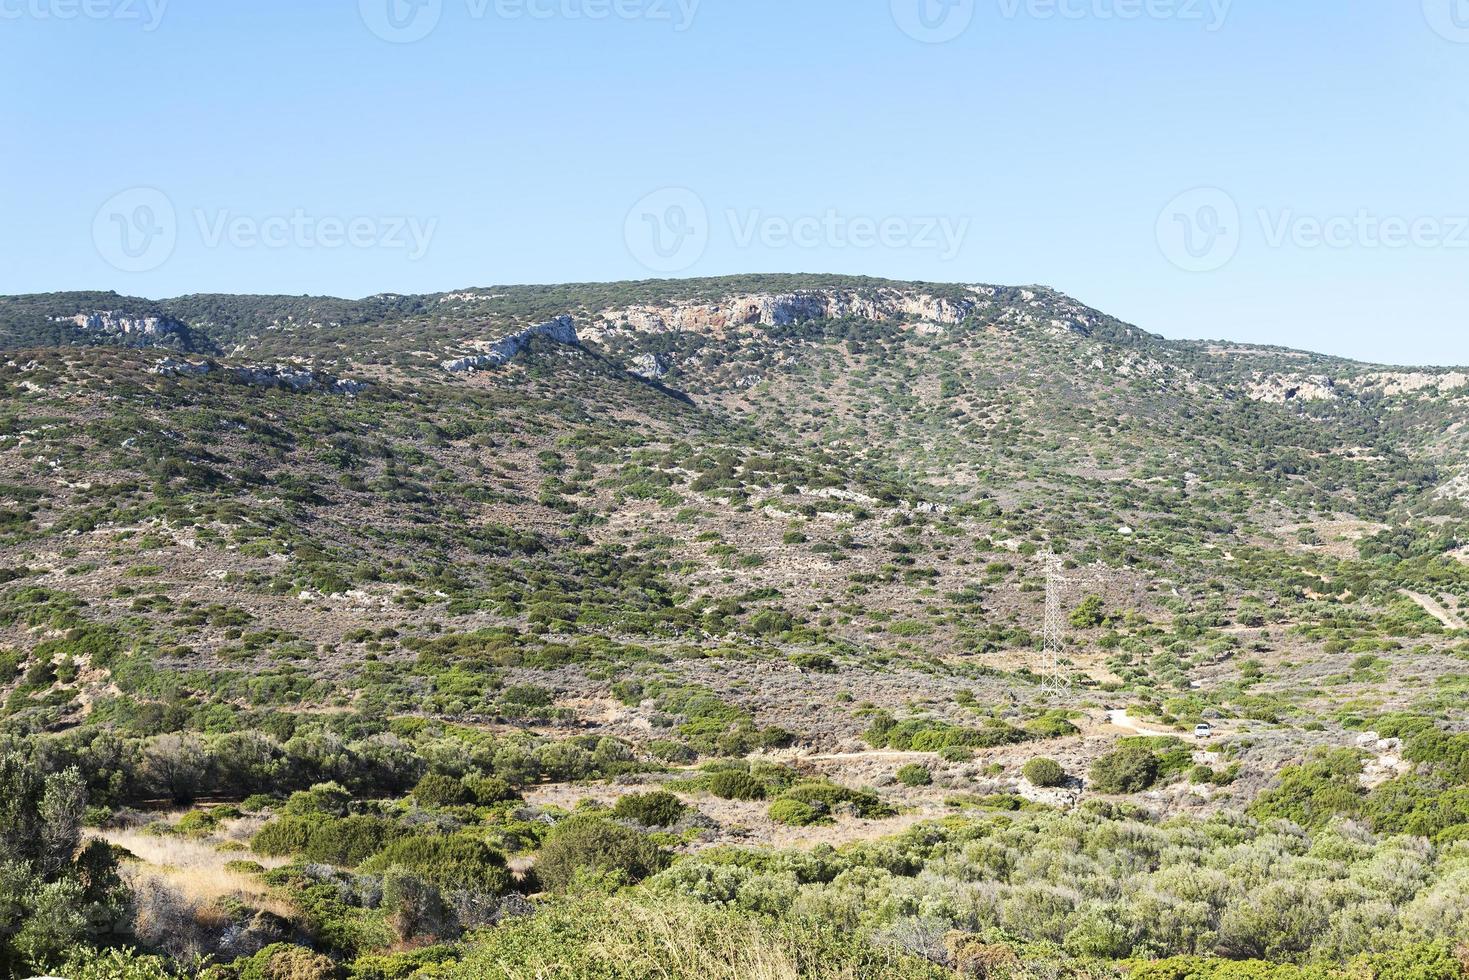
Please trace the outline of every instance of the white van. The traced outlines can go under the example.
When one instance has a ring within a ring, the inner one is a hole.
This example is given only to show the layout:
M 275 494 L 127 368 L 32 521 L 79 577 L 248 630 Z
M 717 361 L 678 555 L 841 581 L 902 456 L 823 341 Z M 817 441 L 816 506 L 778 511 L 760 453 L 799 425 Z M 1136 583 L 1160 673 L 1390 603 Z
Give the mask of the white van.
M 1194 734 L 1197 739 L 1207 739 L 1212 737 L 1213 733 L 1213 729 L 1211 725 L 1207 723 L 1202 723 L 1195 726 Z

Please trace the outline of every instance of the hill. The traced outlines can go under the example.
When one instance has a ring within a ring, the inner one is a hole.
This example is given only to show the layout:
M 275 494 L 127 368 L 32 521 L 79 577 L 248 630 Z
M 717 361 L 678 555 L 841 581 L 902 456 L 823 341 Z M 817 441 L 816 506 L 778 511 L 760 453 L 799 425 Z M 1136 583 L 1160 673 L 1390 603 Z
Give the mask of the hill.
M 76 762 L 114 843 L 150 808 L 178 807 L 162 830 L 220 844 L 252 839 L 261 859 L 303 859 L 261 879 L 288 894 L 360 887 L 374 865 L 416 867 L 445 903 L 422 933 L 448 939 L 481 923 L 450 894 L 554 890 L 547 828 L 602 805 L 683 858 L 655 880 L 657 895 L 708 896 L 725 861 L 758 878 L 799 859 L 769 848 L 850 845 L 790 878 L 780 915 L 838 877 L 876 874 L 871 841 L 901 837 L 914 908 L 982 872 L 943 864 L 961 849 L 968 863 L 1004 817 L 1003 847 L 1022 852 L 1027 832 L 1099 855 L 1105 826 L 1150 835 L 1178 816 L 1240 837 L 1172 842 L 1212 862 L 1226 845 L 1269 851 L 1285 817 L 1305 836 L 1352 817 L 1385 842 L 1403 833 L 1448 846 L 1469 834 L 1462 752 L 1469 677 L 1469 477 L 1464 454 L 1469 371 L 1391 368 L 1285 349 L 1163 339 L 1047 288 L 928 284 L 826 276 L 752 276 L 714 280 L 477 288 L 427 296 L 130 298 L 104 292 L 0 297 L 0 687 L 6 736 L 58 772 Z M 1386 931 L 1324 941 L 1315 925 L 1275 945 L 1228 917 L 1258 897 L 1243 876 L 1229 880 L 1208 918 L 1161 936 L 1140 917 L 1126 936 L 1095 939 L 1108 909 L 1069 898 L 1048 915 L 1004 911 L 1062 882 L 1013 857 L 999 905 L 933 912 L 936 948 L 905 938 L 904 950 L 953 967 L 963 952 L 933 953 L 948 930 L 1102 949 L 1101 956 L 1199 953 L 1340 961 L 1384 949 Z M 415 935 L 381 903 L 293 905 L 291 937 L 345 963 Z M 392 845 L 464 839 L 536 860 L 542 870 L 472 887 L 432 881 L 428 851 L 392 859 Z M 1433 867 L 1374 914 L 1405 936 L 1447 868 Z M 1043 648 L 1048 551 L 1060 556 L 1064 644 L 1056 663 Z M 866 890 L 850 914 L 871 929 L 917 928 L 918 913 L 880 914 Z M 1181 901 L 1169 860 L 1149 864 L 1148 895 Z M 301 819 L 328 819 L 367 839 L 316 844 Z M 1084 894 L 1105 894 L 1127 871 L 1096 856 Z M 201 911 L 178 935 L 226 960 Z M 656 791 L 674 793 L 668 824 L 638 818 Z M 1333 891 L 1322 921 L 1366 907 Z M 134 872 L 175 888 L 161 859 Z M 723 846 L 761 844 L 764 857 L 731 858 Z M 1060 764 L 1053 780 L 1025 764 L 1043 756 Z M 165 928 L 146 941 L 182 957 Z M 958 813 L 941 837 L 922 828 Z

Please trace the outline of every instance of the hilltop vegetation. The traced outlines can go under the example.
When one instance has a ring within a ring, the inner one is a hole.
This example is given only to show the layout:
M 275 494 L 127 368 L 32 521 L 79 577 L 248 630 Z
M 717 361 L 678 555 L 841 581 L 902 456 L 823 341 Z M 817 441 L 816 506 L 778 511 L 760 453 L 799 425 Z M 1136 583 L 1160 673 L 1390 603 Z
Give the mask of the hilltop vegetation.
M 720 280 L 498 288 L 367 298 L 192 296 L 158 302 L 95 292 L 0 298 L 0 788 L 58 829 L 41 834 L 19 818 L 0 829 L 0 975 L 381 979 L 474 977 L 975 976 L 1461 980 L 1469 941 L 1469 516 L 1464 434 L 1469 378 L 1462 370 L 1388 368 L 1281 349 L 1164 340 L 1047 289 L 902 283 L 837 277 L 752 276 Z M 1055 666 L 1041 649 L 1048 550 L 1062 556 L 1066 643 Z M 525 329 L 567 314 L 577 325 L 574 345 Z

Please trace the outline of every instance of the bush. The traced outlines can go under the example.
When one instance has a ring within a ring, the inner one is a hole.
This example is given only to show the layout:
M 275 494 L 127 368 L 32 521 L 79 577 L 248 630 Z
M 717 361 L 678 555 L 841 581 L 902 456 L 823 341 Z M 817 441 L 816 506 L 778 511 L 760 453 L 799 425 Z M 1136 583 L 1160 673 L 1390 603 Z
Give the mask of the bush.
M 879 947 L 851 929 L 828 928 L 794 917 L 774 921 L 696 902 L 630 895 L 557 903 L 533 917 L 514 919 L 484 933 L 462 963 L 433 974 L 447 980 L 516 980 L 533 977 L 560 980 L 646 977 L 727 979 L 734 978 L 780 977 L 834 980 L 838 978 L 880 978 L 884 980 L 952 980 L 954 973 L 910 954 Z
M 352 799 L 351 793 L 335 781 L 313 785 L 309 790 L 293 793 L 286 802 L 283 813 L 288 816 L 309 816 L 314 815 L 345 816 Z
M 356 867 L 408 832 L 392 821 L 377 817 L 359 815 L 321 822 L 313 827 L 307 845 L 300 851 L 308 860 L 345 867 Z
M 71 980 L 173 980 L 174 976 L 162 958 L 137 954 L 131 950 L 110 950 L 102 952 L 85 949 L 74 953 L 60 972 Z
M 540 882 L 551 891 L 567 891 L 580 880 L 595 879 L 613 886 L 634 884 L 666 867 L 669 856 L 644 835 L 634 830 L 594 817 L 571 817 L 554 829 L 537 857 L 535 871 Z
M 1302 765 L 1282 768 L 1278 786 L 1258 796 L 1248 809 L 1249 813 L 1259 819 L 1285 818 L 1308 828 L 1321 827 L 1338 815 L 1355 816 L 1361 812 L 1365 795 L 1360 782 L 1361 762 L 1359 754 L 1351 749 L 1320 750 Z
M 768 810 L 768 815 L 774 822 L 791 826 L 803 827 L 812 825 L 827 819 L 826 814 L 810 804 L 796 799 L 782 798 L 771 804 Z
M 764 799 L 766 793 L 764 786 L 749 773 L 737 770 L 725 770 L 714 773 L 709 782 L 709 790 L 712 795 L 725 800 L 751 801 Z
M 338 968 L 331 959 L 306 948 L 285 943 L 277 943 L 266 947 L 255 954 L 230 966 L 228 974 L 221 970 L 215 975 L 237 977 L 241 980 L 336 980 L 340 975 Z
M 795 785 L 782 794 L 782 798 L 795 800 L 811 806 L 824 816 L 840 805 L 848 806 L 864 819 L 875 819 L 893 815 L 894 811 L 875 794 L 870 792 L 853 790 L 823 780 L 810 780 Z
M 471 776 L 463 780 L 463 784 L 475 803 L 485 807 L 499 803 L 519 799 L 520 795 L 507 780 L 497 776 Z
M 263 826 L 255 835 L 251 842 L 251 848 L 258 854 L 269 857 L 285 857 L 300 853 L 308 846 L 314 826 L 313 822 L 304 817 L 282 817 Z
M 675 765 L 683 765 L 697 761 L 698 753 L 688 746 L 680 742 L 665 739 L 652 742 L 648 748 L 649 753 L 656 759 L 662 762 Z
M 1039 787 L 1053 787 L 1061 785 L 1065 778 L 1065 772 L 1059 763 L 1047 758 L 1034 758 L 1027 762 L 1022 769 L 1022 776 L 1033 785 Z
M 479 839 L 462 833 L 448 836 L 416 836 L 403 838 L 393 843 L 362 865 L 364 873 L 382 873 L 394 867 L 399 867 L 446 891 L 459 890 L 482 894 L 499 894 L 508 891 L 511 881 L 504 854 Z
M 929 786 L 932 782 L 932 776 L 928 768 L 917 764 L 911 764 L 901 767 L 896 774 L 897 780 L 904 785 L 910 787 Z
M 1159 777 L 1159 763 L 1153 752 L 1141 746 L 1128 745 L 1098 759 L 1091 768 L 1090 775 L 1093 790 L 1101 793 L 1118 794 L 1139 792 L 1150 788 Z
M 464 805 L 472 801 L 471 794 L 459 779 L 441 774 L 430 773 L 424 776 L 413 790 L 413 796 L 421 805 L 439 807 Z
M 631 821 L 649 827 L 670 827 L 678 823 L 688 809 L 676 796 L 667 792 L 659 791 L 646 794 L 632 794 L 619 799 L 613 809 L 613 815 L 618 819 Z

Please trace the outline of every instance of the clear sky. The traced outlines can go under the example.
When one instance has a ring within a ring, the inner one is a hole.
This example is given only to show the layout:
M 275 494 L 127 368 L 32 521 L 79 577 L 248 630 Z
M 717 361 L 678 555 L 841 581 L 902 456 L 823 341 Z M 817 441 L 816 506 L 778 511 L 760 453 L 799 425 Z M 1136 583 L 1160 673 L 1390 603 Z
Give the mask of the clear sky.
M 0 293 L 99 288 L 155 297 L 202 291 L 365 294 L 487 285 L 779 271 L 838 272 L 923 280 L 1048 285 L 1163 335 L 1277 343 L 1396 363 L 1469 363 L 1469 0 L 0 0 L 0 169 Z

